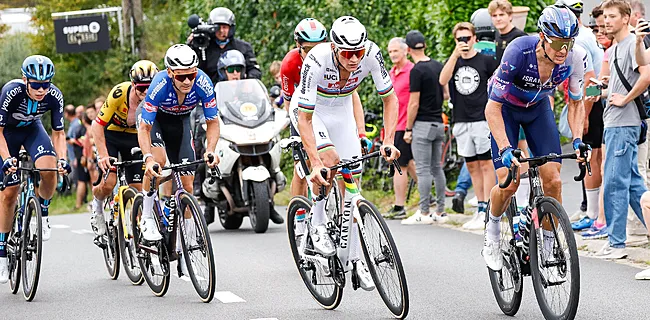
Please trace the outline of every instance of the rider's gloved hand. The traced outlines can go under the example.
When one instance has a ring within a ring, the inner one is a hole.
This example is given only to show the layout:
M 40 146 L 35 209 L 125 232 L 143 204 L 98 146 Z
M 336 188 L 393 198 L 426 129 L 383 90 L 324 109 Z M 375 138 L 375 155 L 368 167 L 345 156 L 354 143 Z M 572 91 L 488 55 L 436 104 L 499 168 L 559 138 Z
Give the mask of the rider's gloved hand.
M 583 143 L 581 139 L 579 138 L 575 138 L 572 143 L 573 147 L 577 154 L 579 158 L 578 161 L 585 161 L 589 162 L 591 158 L 591 153 L 592 149 L 590 145 L 588 144 Z
M 61 172 L 59 173 L 65 174 L 67 173 L 68 175 L 71 171 L 71 167 L 69 163 L 64 159 L 59 159 L 58 162 L 59 167 L 59 171 L 63 170 L 65 172 Z
M 582 140 L 579 138 L 575 138 L 577 139 L 574 139 L 572 143 L 574 150 L 578 150 L 579 149 L 581 144 L 583 144 Z
M 503 164 L 506 168 L 510 168 L 512 165 L 513 159 L 515 159 L 514 155 L 513 154 L 514 149 L 511 147 L 509 147 L 504 150 L 500 153 L 501 160 Z
M 206 152 L 204 155 L 204 159 L 206 163 L 209 168 L 213 168 L 218 165 L 220 161 L 220 157 L 216 154 L 212 152 Z
M 14 172 L 17 161 L 18 160 L 14 157 L 10 157 L 6 159 L 5 159 L 2 165 L 2 169 L 3 173 Z
M 360 135 L 359 133 L 359 138 L 362 145 L 366 150 L 368 153 L 372 148 L 373 144 L 372 140 L 368 139 L 365 133 L 361 133 Z

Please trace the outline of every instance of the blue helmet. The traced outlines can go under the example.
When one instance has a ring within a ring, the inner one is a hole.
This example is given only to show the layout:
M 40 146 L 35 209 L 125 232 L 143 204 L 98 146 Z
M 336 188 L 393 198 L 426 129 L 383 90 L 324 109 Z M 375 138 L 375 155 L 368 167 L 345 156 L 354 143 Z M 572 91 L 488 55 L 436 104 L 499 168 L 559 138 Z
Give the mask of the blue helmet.
M 39 81 L 44 81 L 51 80 L 55 74 L 55 70 L 53 62 L 47 57 L 40 55 L 33 55 L 28 57 L 23 61 L 21 69 L 22 75 L 28 79 L 31 79 Z
M 327 33 L 325 26 L 317 20 L 313 18 L 305 18 L 299 22 L 294 31 L 294 40 L 301 42 L 321 42 L 326 40 Z
M 540 31 L 547 37 L 556 37 L 566 39 L 575 38 L 578 34 L 579 30 L 577 18 L 573 12 L 566 7 L 548 6 L 543 11 L 538 21 L 537 25 Z

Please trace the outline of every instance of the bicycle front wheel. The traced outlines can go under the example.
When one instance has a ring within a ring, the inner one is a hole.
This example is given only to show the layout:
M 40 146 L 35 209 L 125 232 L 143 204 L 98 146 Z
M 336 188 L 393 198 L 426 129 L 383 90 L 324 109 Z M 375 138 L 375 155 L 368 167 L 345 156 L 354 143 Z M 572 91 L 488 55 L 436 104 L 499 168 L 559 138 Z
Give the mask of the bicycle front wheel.
M 119 209 L 123 211 L 118 214 L 118 242 L 122 264 L 127 275 L 133 285 L 141 285 L 144 281 L 144 279 L 137 260 L 137 256 L 135 252 L 135 242 L 133 241 L 132 222 L 133 205 L 137 192 L 134 188 L 128 188 L 123 191 L 121 198 L 123 208 Z
M 303 239 L 307 234 L 306 226 L 303 227 L 303 232 L 296 232 L 296 212 L 299 210 L 305 210 L 306 215 L 311 211 L 311 201 L 302 196 L 296 196 L 291 199 L 287 209 L 287 227 L 289 242 L 294 260 L 302 280 L 312 296 L 317 302 L 322 307 L 329 310 L 335 309 L 341 303 L 343 292 L 343 288 L 337 285 L 333 280 L 331 276 L 325 275 L 323 268 L 313 261 L 306 260 L 301 257 L 300 244 Z M 304 220 L 300 223 L 306 224 Z
M 499 271 L 494 271 L 488 268 L 489 277 L 494 295 L 497 301 L 499 307 L 503 313 L 509 316 L 513 316 L 518 312 L 522 299 L 523 291 L 521 267 L 520 268 L 519 259 L 514 241 L 513 217 L 517 209 L 514 198 L 501 219 L 501 233 L 500 246 L 502 251 L 503 261 L 503 268 Z M 489 204 L 486 211 L 489 212 Z
M 544 197 L 537 206 L 537 217 L 539 221 L 539 228 L 532 229 L 530 242 L 531 270 L 533 285 L 538 303 L 545 319 L 574 319 L 578 308 L 580 287 L 580 272 L 577 248 L 573 232 L 567 215 L 561 204 L 555 199 L 548 197 Z
M 381 298 L 394 316 L 401 319 L 405 318 L 408 314 L 409 308 L 409 300 L 407 284 L 401 260 L 395 243 L 389 229 L 378 210 L 373 204 L 364 199 L 360 201 L 358 206 L 360 215 L 362 219 L 364 227 L 361 238 L 362 246 L 368 267 Z
M 120 257 L 118 241 L 118 229 L 110 220 L 106 222 L 106 234 L 102 236 L 104 242 L 106 246 L 103 249 L 103 254 L 106 267 L 110 277 L 112 280 L 116 280 L 119 276 L 120 268 Z
M 20 244 L 21 240 L 19 237 L 20 233 L 19 228 L 20 219 L 16 217 L 12 224 L 12 229 L 9 235 L 9 240 L 7 244 L 7 252 L 9 267 L 9 276 L 10 286 L 12 294 L 16 294 L 19 288 L 20 284 L 21 277 L 20 252 Z
M 187 192 L 182 192 L 179 197 L 180 203 L 180 211 L 184 214 L 176 218 L 179 223 L 181 238 L 181 243 L 185 262 L 187 266 L 188 272 L 195 289 L 203 302 L 208 303 L 213 299 L 216 287 L 216 269 L 211 241 L 206 222 L 204 216 L 196 199 Z
M 35 197 L 30 197 L 25 208 L 25 214 L 23 218 L 22 243 L 21 248 L 21 272 L 23 276 L 23 289 L 24 297 L 28 302 L 34 299 L 37 289 L 39 280 L 42 254 L 42 218 L 40 206 Z

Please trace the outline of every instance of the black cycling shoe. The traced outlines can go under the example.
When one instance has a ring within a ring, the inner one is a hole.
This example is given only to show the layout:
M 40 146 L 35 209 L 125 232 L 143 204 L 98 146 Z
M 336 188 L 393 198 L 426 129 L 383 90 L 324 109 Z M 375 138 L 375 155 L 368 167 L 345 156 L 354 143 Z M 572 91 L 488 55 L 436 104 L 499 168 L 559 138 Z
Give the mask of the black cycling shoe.
M 214 206 L 206 205 L 205 207 L 204 216 L 206 221 L 206 225 L 208 225 L 214 222 L 215 218 L 215 211 L 216 211 Z
M 457 192 L 454 196 L 452 200 L 452 210 L 458 213 L 464 213 L 464 203 L 465 195 L 461 193 Z
M 270 218 L 272 222 L 276 224 L 280 224 L 284 223 L 284 218 L 274 209 L 276 208 L 272 208 L 270 215 Z

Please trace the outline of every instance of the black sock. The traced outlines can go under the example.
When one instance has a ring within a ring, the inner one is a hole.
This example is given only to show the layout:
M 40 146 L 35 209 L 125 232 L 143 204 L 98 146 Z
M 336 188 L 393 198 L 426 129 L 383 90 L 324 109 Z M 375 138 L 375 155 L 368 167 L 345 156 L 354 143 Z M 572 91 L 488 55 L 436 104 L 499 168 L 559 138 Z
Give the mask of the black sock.
M 42 215 L 43 217 L 47 217 L 49 213 L 49 206 L 51 202 L 51 199 L 47 199 L 47 200 L 40 197 L 38 197 L 41 207 Z
M 8 235 L 10 233 L 0 233 L 0 257 L 7 257 L 6 246 Z
M 400 211 L 404 209 L 404 206 L 402 206 L 394 205 L 393 211 L 398 212 L 396 211 Z

